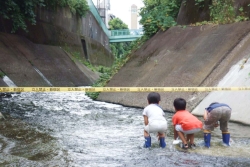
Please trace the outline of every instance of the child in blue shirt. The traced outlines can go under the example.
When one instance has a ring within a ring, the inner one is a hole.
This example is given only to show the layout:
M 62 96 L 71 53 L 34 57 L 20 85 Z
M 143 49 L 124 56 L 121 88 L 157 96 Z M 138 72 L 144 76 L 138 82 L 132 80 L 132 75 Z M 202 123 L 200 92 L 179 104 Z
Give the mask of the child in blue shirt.
M 228 146 L 230 146 L 230 133 L 228 130 L 228 123 L 230 119 L 231 115 L 231 109 L 227 104 L 215 102 L 213 103 L 211 103 L 206 109 L 205 107 L 204 118 L 204 136 L 205 146 L 209 148 L 210 146 L 211 135 L 211 131 L 213 131 L 215 126 L 216 127 L 219 126 L 218 123 L 219 121 L 220 125 L 220 130 L 222 131 L 222 135 L 223 143 Z

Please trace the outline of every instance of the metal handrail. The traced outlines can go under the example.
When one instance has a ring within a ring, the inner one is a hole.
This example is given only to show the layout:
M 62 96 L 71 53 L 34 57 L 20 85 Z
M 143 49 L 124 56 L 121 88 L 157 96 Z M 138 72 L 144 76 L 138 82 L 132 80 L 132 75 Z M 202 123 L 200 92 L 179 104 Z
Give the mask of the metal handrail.
M 107 28 L 100 15 L 94 4 L 92 0 L 88 0 L 88 3 L 90 11 L 94 16 L 99 24 L 102 28 L 104 32 L 105 32 L 107 36 L 110 36 L 110 33 Z
M 143 35 L 143 30 L 141 29 L 122 29 L 120 30 L 110 30 L 110 35 L 113 36 L 120 36 L 135 35 Z

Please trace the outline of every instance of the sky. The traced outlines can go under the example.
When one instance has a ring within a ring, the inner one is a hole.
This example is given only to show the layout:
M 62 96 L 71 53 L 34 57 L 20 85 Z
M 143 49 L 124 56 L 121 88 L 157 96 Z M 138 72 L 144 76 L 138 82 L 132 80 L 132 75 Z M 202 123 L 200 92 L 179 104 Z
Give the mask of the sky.
M 142 7 L 143 7 L 144 4 L 143 4 L 142 0 L 110 0 L 110 11 L 109 9 L 108 13 L 112 14 L 121 19 L 124 23 L 128 25 L 129 28 L 131 28 L 131 17 L 130 10 L 132 5 L 134 4 L 136 5 L 138 9 Z M 137 26 L 139 29 L 139 20 L 140 18 L 138 16 L 138 26 Z

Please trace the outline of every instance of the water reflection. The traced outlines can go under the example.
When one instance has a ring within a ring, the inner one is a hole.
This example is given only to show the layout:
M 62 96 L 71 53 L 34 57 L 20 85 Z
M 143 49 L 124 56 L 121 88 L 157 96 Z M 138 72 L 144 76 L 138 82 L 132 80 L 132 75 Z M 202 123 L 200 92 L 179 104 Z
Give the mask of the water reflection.
M 184 151 L 177 146 L 172 144 L 173 138 L 173 133 L 170 127 L 166 139 L 168 148 L 164 149 L 159 148 L 156 136 L 152 134 L 152 148 L 148 149 L 143 148 L 143 124 L 142 109 L 125 107 L 118 105 L 95 101 L 91 100 L 82 93 L 23 93 L 15 95 L 12 99 L 3 99 L 0 107 L 7 119 L 0 122 L 0 164 L 8 166 L 87 166 L 176 166 L 250 166 L 250 157 L 250 136 L 249 127 L 238 124 L 230 123 L 231 134 L 233 141 L 232 146 L 224 148 L 221 144 L 221 135 L 219 129 L 212 133 L 211 149 L 207 149 L 203 147 L 203 134 L 199 133 L 196 137 L 197 149 L 193 150 Z M 171 128 L 171 113 L 167 113 L 166 116 Z

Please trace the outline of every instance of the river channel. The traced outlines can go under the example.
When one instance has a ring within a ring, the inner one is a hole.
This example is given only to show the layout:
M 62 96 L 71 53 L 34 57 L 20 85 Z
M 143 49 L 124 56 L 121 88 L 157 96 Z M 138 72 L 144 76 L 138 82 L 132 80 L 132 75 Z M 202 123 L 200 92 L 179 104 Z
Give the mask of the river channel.
M 195 150 L 190 149 L 186 150 L 182 150 L 178 145 L 173 145 L 173 134 L 171 123 L 172 113 L 166 113 L 166 119 L 168 120 L 169 128 L 166 139 L 167 145 L 164 149 L 160 148 L 155 134 L 152 134 L 152 147 L 148 149 L 142 147 L 144 142 L 143 133 L 143 120 L 142 113 L 143 109 L 126 107 L 119 105 L 96 101 L 90 99 L 82 93 L 78 92 L 63 92 L 59 93 L 27 93 L 13 94 L 11 98 L 3 98 L 0 102 L 0 110 L 3 114 L 5 118 L 0 121 L 0 166 L 8 166 L 12 167 L 21 166 L 32 166 L 37 167 L 42 166 L 53 167 L 57 166 L 74 167 L 118 167 L 122 166 L 133 167 L 156 167 L 160 166 L 167 167 L 181 166 L 190 167 L 211 167 L 215 166 L 224 167 L 245 167 L 250 166 L 250 127 L 235 123 L 230 123 L 229 126 L 231 134 L 231 147 L 224 147 L 221 142 L 221 135 L 218 128 L 212 134 L 212 140 L 210 149 L 203 147 L 203 136 L 202 132 L 198 133 L 195 139 L 197 146 Z

